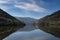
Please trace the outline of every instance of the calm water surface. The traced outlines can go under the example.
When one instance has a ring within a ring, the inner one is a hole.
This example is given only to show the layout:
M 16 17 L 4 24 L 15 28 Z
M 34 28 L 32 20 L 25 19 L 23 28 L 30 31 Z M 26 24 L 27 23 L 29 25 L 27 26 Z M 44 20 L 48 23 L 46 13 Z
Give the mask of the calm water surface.
M 18 31 L 12 34 L 4 39 L 2 40 L 60 40 L 60 38 L 55 37 L 52 35 L 42 31 L 38 29 L 36 29 L 32 31 Z

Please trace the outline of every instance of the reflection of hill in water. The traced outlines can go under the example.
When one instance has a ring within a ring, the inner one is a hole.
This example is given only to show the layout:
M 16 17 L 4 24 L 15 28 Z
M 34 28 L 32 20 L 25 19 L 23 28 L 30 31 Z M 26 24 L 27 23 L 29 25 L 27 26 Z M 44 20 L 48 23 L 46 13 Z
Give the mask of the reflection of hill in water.
M 6 38 L 4 39 L 7 40 L 60 40 L 60 38 L 57 38 L 53 36 L 50 34 L 44 32 L 38 29 L 31 31 L 20 31 L 22 32 L 19 31 L 12 34 Z
M 37 24 L 38 27 L 43 30 L 54 35 L 58 37 L 60 37 L 60 10 L 56 12 L 43 18 L 39 19 L 36 24 Z
M 30 25 L 26 25 L 28 26 L 25 26 L 22 28 L 17 31 L 31 31 L 38 28 L 34 27 L 36 26 Z
M 34 25 L 34 23 L 38 20 L 33 18 L 27 17 L 15 17 L 18 19 L 24 22 L 26 25 L 25 27 L 20 29 L 19 31 L 30 31 L 36 29 L 37 29 Z

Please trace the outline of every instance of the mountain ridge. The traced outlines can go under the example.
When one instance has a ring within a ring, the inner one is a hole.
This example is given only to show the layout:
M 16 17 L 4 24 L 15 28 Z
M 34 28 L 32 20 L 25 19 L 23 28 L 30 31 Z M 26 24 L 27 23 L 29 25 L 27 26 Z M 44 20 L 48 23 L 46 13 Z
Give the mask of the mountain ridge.
M 36 22 L 36 24 L 38 27 L 40 29 L 46 32 L 53 34 L 55 36 L 60 37 L 60 10 L 59 10 L 55 12 L 50 15 L 44 17 L 40 19 Z

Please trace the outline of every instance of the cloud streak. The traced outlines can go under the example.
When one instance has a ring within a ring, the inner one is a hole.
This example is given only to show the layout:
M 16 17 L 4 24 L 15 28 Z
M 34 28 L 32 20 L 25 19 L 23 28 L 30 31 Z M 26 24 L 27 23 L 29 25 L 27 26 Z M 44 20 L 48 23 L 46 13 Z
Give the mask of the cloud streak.
M 13 0 L 0 0 L 0 4 L 8 3 Z
M 7 1 L 4 1 L 0 0 L 0 4 L 5 3 L 7 3 Z
M 37 5 L 33 2 L 34 3 L 30 3 L 20 2 L 18 3 L 17 1 L 15 5 L 14 4 L 15 7 L 27 10 L 39 12 L 45 12 L 46 10 L 46 9 Z
M 18 2 L 20 0 L 12 0 L 14 1 L 10 0 L 0 0 L 0 4 L 13 4 L 13 7 L 20 8 L 18 9 L 23 9 L 29 11 L 41 12 L 45 12 L 46 10 L 46 9 L 42 7 L 37 5 L 35 1 L 36 0 L 28 0 L 29 2 L 20 2 L 22 1 Z M 30 1 L 32 3 L 29 3 Z

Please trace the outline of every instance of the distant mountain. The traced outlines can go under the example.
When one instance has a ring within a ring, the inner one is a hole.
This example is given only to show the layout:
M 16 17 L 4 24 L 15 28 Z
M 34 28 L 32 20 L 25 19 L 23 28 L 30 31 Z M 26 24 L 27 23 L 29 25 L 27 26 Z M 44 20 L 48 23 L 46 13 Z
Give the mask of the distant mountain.
M 13 32 L 19 29 L 20 28 L 22 28 L 25 24 L 19 20 L 18 20 L 14 17 L 10 15 L 6 12 L 1 9 L 0 10 L 0 40 L 1 40 Z
M 54 35 L 58 37 L 60 37 L 60 10 L 56 12 L 55 12 L 52 14 L 40 19 L 36 22 L 36 24 L 38 27 L 39 28 L 45 31 Z
M 15 17 L 18 19 L 22 21 L 27 24 L 28 23 L 34 23 L 37 19 L 32 18 L 28 17 Z
M 34 23 L 38 20 L 33 18 L 27 17 L 15 17 L 25 23 L 27 25 L 25 27 L 20 29 L 19 31 L 30 31 L 36 29 L 36 26 L 35 28 Z

